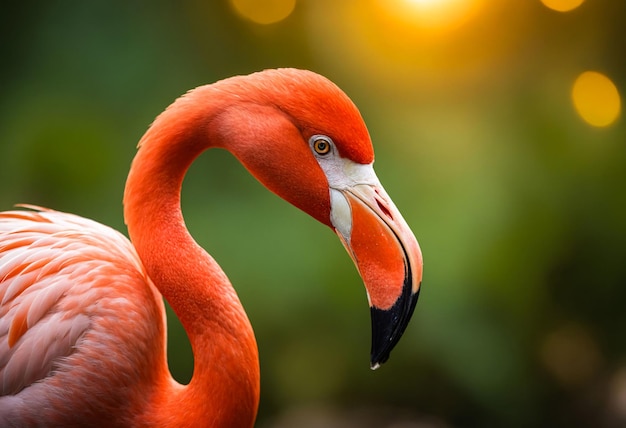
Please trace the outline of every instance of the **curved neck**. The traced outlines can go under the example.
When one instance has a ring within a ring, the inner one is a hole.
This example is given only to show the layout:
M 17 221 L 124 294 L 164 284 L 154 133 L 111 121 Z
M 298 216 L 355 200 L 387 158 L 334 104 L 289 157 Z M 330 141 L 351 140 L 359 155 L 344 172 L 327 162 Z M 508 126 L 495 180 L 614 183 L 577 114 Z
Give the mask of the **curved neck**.
M 178 100 L 158 117 L 142 139 L 128 177 L 124 198 L 125 219 L 131 239 L 146 269 L 147 273 L 176 313 L 187 333 L 194 353 L 194 374 L 188 387 L 175 384 L 167 370 L 152 400 L 149 417 L 159 426 L 253 426 L 258 405 L 260 381 L 256 341 L 248 319 L 231 284 L 217 263 L 192 239 L 185 226 L 180 206 L 181 187 L 186 172 L 193 161 L 202 151 L 217 144 L 218 135 L 211 135 L 212 122 L 227 105 L 224 95 L 209 87 L 202 87 Z M 185 422 L 180 424 L 177 414 Z

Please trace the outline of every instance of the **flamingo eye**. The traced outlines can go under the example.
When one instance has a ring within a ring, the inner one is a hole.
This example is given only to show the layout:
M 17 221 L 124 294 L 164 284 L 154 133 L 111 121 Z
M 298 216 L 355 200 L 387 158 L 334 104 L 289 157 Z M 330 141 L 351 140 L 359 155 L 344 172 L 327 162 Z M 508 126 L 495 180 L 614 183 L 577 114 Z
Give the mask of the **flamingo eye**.
M 332 144 L 332 140 L 325 136 L 318 135 L 314 135 L 310 140 L 312 143 L 312 147 L 316 154 L 321 155 L 325 155 L 331 152 Z

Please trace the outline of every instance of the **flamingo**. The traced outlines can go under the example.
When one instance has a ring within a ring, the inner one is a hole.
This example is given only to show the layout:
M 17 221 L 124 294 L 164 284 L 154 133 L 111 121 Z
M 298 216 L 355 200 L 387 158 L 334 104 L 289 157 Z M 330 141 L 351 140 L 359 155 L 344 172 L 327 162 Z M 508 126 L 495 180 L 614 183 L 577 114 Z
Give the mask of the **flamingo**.
M 348 96 L 326 78 L 306 70 L 280 69 L 233 77 L 187 92 L 158 116 L 141 140 L 129 172 L 124 195 L 124 216 L 130 240 L 109 227 L 81 217 L 30 205 L 0 213 L 0 426 L 213 427 L 253 427 L 259 402 L 260 382 L 258 352 L 253 330 L 231 283 L 214 259 L 197 244 L 186 229 L 180 206 L 181 183 L 189 166 L 200 153 L 209 148 L 228 149 L 264 186 L 333 230 L 348 251 L 366 286 L 372 321 L 371 368 L 385 362 L 407 326 L 418 298 L 422 274 L 422 255 L 414 235 L 373 172 L 373 147 L 361 115 Z M 188 385 L 179 385 L 169 374 L 166 358 L 166 333 L 163 297 L 169 302 L 187 332 L 194 355 L 194 374 Z

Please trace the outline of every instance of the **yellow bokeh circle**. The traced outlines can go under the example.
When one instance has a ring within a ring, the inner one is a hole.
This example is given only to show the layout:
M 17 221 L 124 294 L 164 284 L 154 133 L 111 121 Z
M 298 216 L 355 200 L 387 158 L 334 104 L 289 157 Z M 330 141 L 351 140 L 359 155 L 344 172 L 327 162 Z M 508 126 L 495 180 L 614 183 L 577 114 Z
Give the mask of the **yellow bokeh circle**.
M 579 75 L 572 88 L 572 100 L 576 110 L 583 120 L 593 126 L 600 127 L 604 127 L 612 124 L 619 117 L 621 108 L 621 100 L 620 95 L 616 86 L 608 77 L 601 73 L 594 71 L 586 71 Z
M 233 7 L 239 15 L 253 22 L 266 25 L 276 23 L 285 19 L 292 13 L 295 7 L 296 0 L 230 0 Z
M 585 1 L 583 0 L 541 0 L 543 4 L 547 7 L 556 11 L 563 12 L 567 12 L 577 8 Z

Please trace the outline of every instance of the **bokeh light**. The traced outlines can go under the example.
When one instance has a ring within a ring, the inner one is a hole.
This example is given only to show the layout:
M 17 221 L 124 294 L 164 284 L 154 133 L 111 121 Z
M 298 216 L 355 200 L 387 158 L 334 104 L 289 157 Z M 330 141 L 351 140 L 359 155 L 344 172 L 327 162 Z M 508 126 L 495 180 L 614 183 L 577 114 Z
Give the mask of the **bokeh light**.
M 471 88 L 480 77 L 494 72 L 493 63 L 501 63 L 503 68 L 510 64 L 510 53 L 520 42 L 530 9 L 525 2 L 504 6 L 500 3 L 493 5 L 483 0 L 443 0 L 436 2 L 429 0 L 346 0 L 338 3 L 327 0 L 307 3 L 306 16 L 309 29 L 312 52 L 316 59 L 346 78 L 368 87 L 373 85 L 386 92 L 392 91 L 403 97 L 409 94 L 422 96 L 426 93 L 456 84 Z M 492 30 L 504 13 L 515 13 L 517 20 L 508 24 L 508 31 L 495 37 Z
M 593 126 L 599 127 L 603 127 L 613 124 L 619 115 L 621 108 L 621 102 L 620 95 L 615 85 L 608 77 L 601 73 L 593 71 L 587 71 L 578 76 L 572 88 L 572 100 L 576 110 L 583 120 Z
M 549 8 L 556 11 L 563 12 L 567 12 L 575 9 L 581 5 L 585 0 L 541 0 L 544 5 Z
M 481 1 L 475 0 L 381 0 L 380 4 L 397 19 L 404 22 L 423 29 L 427 29 L 437 31 L 449 30 L 466 22 L 475 14 Z
M 231 0 L 231 3 L 236 11 L 243 17 L 256 23 L 265 25 L 280 22 L 289 16 L 295 8 L 296 0 Z

